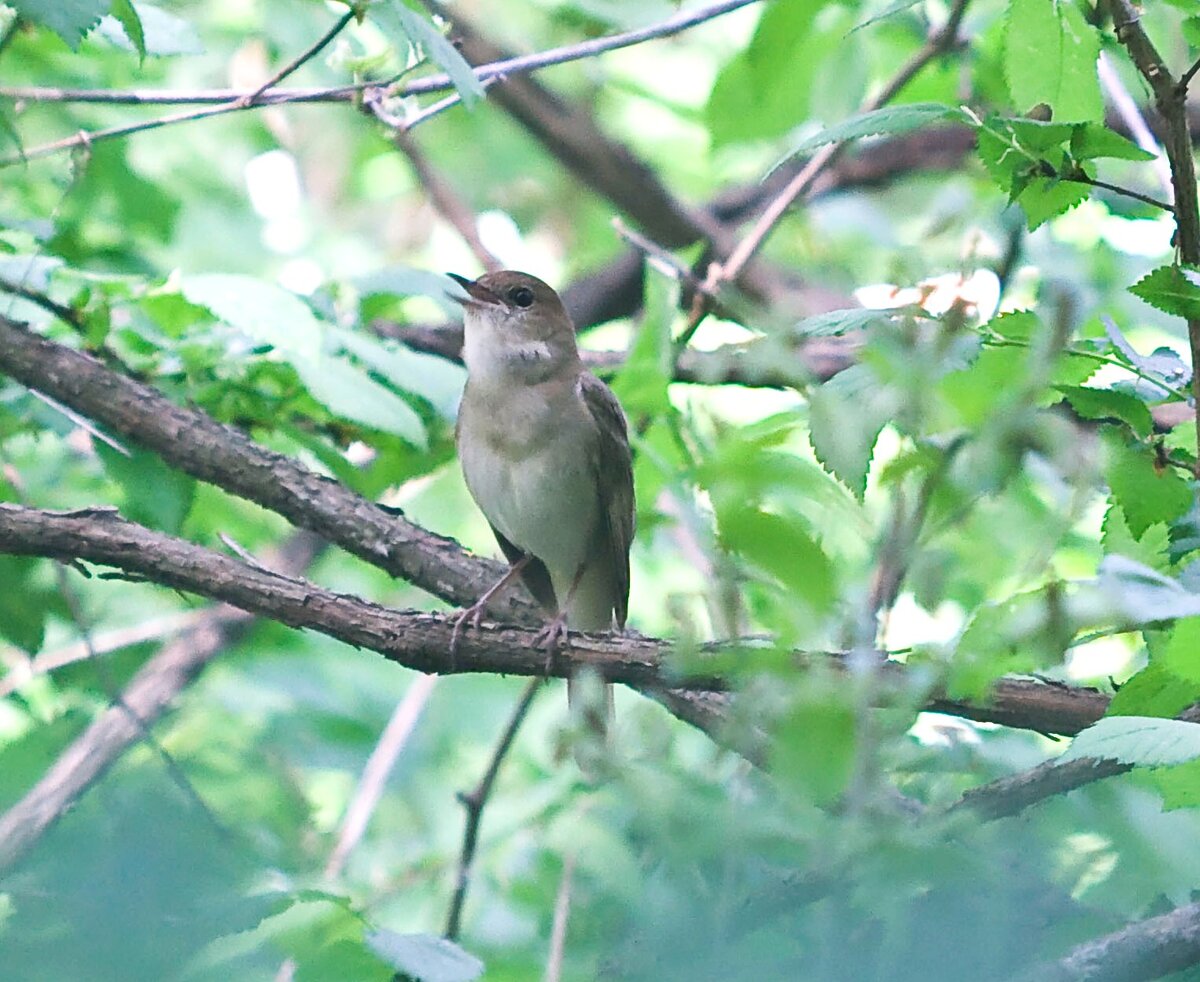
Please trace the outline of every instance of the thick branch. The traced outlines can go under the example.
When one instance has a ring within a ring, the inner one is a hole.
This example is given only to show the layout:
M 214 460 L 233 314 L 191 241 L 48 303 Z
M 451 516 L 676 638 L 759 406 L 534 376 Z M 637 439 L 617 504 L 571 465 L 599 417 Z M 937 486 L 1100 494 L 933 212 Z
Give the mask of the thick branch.
M 1087 941 L 1053 964 L 1041 966 L 1021 977 L 1023 982 L 1140 982 L 1159 978 L 1200 963 L 1200 903 L 1193 903 L 1176 909 L 1166 914 L 1137 922 L 1111 934 Z
M 568 677 L 588 665 L 609 681 L 650 690 L 682 684 L 662 668 L 672 648 L 671 642 L 633 635 L 572 635 L 571 647 L 556 654 L 547 665 L 546 651 L 534 646 L 535 630 L 508 625 L 490 625 L 463 635 L 454 658 L 448 652 L 454 617 L 426 612 L 394 610 L 268 570 L 123 520 L 110 508 L 57 513 L 0 503 L 0 552 L 90 562 L 111 566 L 156 583 L 219 600 L 294 627 L 312 629 L 349 644 L 379 652 L 399 664 L 425 673 L 452 674 L 476 672 L 518 675 Z M 1002 680 L 985 703 L 967 704 L 934 695 L 928 709 L 1045 732 L 1074 733 L 1098 719 L 1108 704 L 1105 696 L 1093 690 L 1046 685 L 1035 680 Z M 686 679 L 688 689 L 723 692 L 726 683 L 715 677 Z M 907 671 L 901 664 L 888 663 L 885 678 L 901 679 Z M 741 641 L 710 642 L 703 650 L 727 650 Z M 798 670 L 810 659 L 839 656 L 796 654 Z
M 110 370 L 91 357 L 48 340 L 0 316 L 0 370 L 32 389 L 40 391 L 156 453 L 172 466 L 276 512 L 370 562 L 452 603 L 472 603 L 504 569 L 500 564 L 472 557 L 451 539 L 436 535 L 365 499 L 338 482 L 313 473 L 291 459 L 261 447 L 240 431 L 219 423 L 201 411 L 177 406 L 155 389 Z M 539 617 L 533 603 L 521 592 L 498 599 L 493 612 L 507 620 L 533 622 Z

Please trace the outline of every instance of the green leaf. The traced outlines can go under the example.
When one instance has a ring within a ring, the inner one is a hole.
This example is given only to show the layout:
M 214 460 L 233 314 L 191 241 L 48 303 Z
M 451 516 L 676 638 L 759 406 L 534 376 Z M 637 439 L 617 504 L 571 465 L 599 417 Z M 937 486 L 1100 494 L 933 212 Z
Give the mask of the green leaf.
M 308 391 L 334 414 L 372 428 L 395 434 L 419 449 L 428 449 L 428 440 L 423 420 L 402 398 L 370 378 L 346 360 L 326 355 L 296 360 L 292 363 Z
M 165 464 L 157 454 L 131 446 L 128 456 L 98 441 L 95 449 L 107 472 L 125 493 L 120 509 L 126 518 L 174 535 L 179 532 L 194 502 L 197 484 L 194 478 Z
M 810 84 L 822 55 L 827 53 L 828 38 L 814 27 L 814 19 L 825 0 L 791 0 L 765 6 L 749 47 L 725 65 L 715 80 L 705 110 L 706 121 L 714 144 L 719 146 L 735 142 L 775 137 L 783 134 L 807 117 L 810 103 Z
M 138 16 L 143 36 L 143 44 L 139 45 L 133 40 L 124 21 L 113 17 L 104 17 L 98 28 L 98 32 L 114 45 L 129 50 L 136 50 L 145 54 L 163 57 L 200 54 L 204 52 L 204 46 L 196 30 L 190 22 L 155 5 L 137 0 L 114 0 L 114 15 L 117 2 L 128 2 Z
M 648 264 L 644 291 L 643 314 L 625 363 L 612 382 L 612 387 L 629 417 L 635 420 L 643 416 L 652 418 L 667 414 L 671 408 L 667 390 L 672 376 L 672 351 L 671 334 L 678 308 L 679 284 L 676 279 L 657 270 L 652 264 Z
M 276 285 L 253 277 L 234 274 L 198 274 L 182 278 L 181 293 L 191 303 L 209 309 L 216 317 L 253 338 L 271 345 L 284 352 L 305 358 L 316 358 L 321 350 L 321 327 L 309 306 L 292 293 Z
M 1192 704 L 1200 693 L 1200 689 L 1175 676 L 1154 660 L 1148 665 L 1129 679 L 1113 694 L 1106 715 L 1111 716 L 1149 716 L 1172 718 Z
M 109 10 L 110 0 L 6 0 L 6 3 L 31 22 L 47 28 L 57 34 L 74 50 L 81 40 Z
M 969 118 L 964 111 L 956 107 L 935 103 L 915 103 L 890 106 L 858 114 L 824 130 L 793 145 L 772 167 L 772 172 L 793 157 L 810 152 L 827 144 L 844 142 L 869 136 L 895 135 L 910 132 L 932 123 L 947 120 L 963 121 Z
M 394 45 L 402 51 L 410 43 L 421 48 L 425 55 L 445 71 L 461 97 L 464 106 L 471 109 L 484 95 L 484 90 L 479 80 L 465 59 L 426 15 L 411 8 L 401 0 L 376 0 L 369 9 L 369 15 Z
M 1200 268 L 1178 265 L 1167 265 L 1154 270 L 1128 289 L 1146 303 L 1164 312 L 1189 319 L 1200 319 Z
M 1140 536 L 1135 537 L 1129 529 L 1125 516 L 1119 505 L 1111 504 L 1107 510 L 1102 525 L 1101 544 L 1105 554 L 1120 554 L 1163 573 L 1169 566 L 1169 530 L 1166 522 L 1154 523 Z
M 825 554 L 796 517 L 770 513 L 742 503 L 733 503 L 717 511 L 721 540 L 724 546 L 777 580 L 814 613 L 824 613 L 830 610 L 836 597 L 834 570 Z
M 448 296 L 451 291 L 460 292 L 459 286 L 445 275 L 411 267 L 393 265 L 354 278 L 349 281 L 363 296 L 392 295 L 403 297 L 415 295 L 431 297 L 445 310 L 455 317 L 461 317 L 461 307 Z
M 858 24 L 852 29 L 852 33 L 894 16 L 907 10 L 924 0 L 898 0 L 881 12 Z
M 144 59 L 147 54 L 144 30 L 141 19 L 131 0 L 111 0 L 111 13 L 120 23 L 128 39 L 132 43 L 140 58 Z
M 1029 355 L 1027 349 L 1018 347 L 985 347 L 970 366 L 947 374 L 939 383 L 938 390 L 955 412 L 961 425 L 973 428 L 983 425 L 998 405 L 1009 400 L 1015 387 L 1024 376 Z
M 1142 400 L 1127 392 L 1122 391 L 1081 386 L 1060 385 L 1055 387 L 1080 417 L 1095 420 L 1119 420 L 1125 422 L 1136 435 L 1144 439 L 1149 437 L 1153 429 L 1153 420 L 1148 407 Z
M 439 936 L 428 934 L 400 934 L 384 930 L 372 930 L 365 933 L 365 942 L 373 952 L 393 967 L 420 982 L 471 982 L 482 975 L 485 966 L 482 961 L 453 942 Z
M 1174 626 L 1167 643 L 1154 659 L 1161 667 L 1174 676 L 1194 686 L 1200 686 L 1200 618 L 1192 617 L 1179 620 Z
M 1010 0 L 1005 29 L 1004 70 L 1014 106 L 1023 111 L 1042 103 L 1050 105 L 1056 121 L 1075 121 L 1098 120 L 1103 116 L 1103 99 L 1100 91 L 1097 72 L 1099 37 L 1095 28 L 1088 24 L 1074 4 L 1049 0 Z
M 1183 37 L 1191 48 L 1200 48 L 1200 16 L 1192 16 L 1184 19 L 1181 25 Z
M 1107 460 L 1104 472 L 1114 500 L 1124 511 L 1130 532 L 1138 539 L 1153 523 L 1170 522 L 1186 513 L 1193 504 L 1194 497 L 1190 483 L 1169 466 L 1160 466 L 1149 449 L 1128 439 L 1120 429 L 1108 425 L 1103 432 Z
M 839 336 L 848 332 L 863 330 L 872 325 L 893 320 L 902 316 L 916 317 L 927 316 L 920 307 L 906 307 L 883 310 L 864 308 L 855 308 L 831 311 L 805 318 L 797 323 L 791 330 L 799 338 Z
M 1122 716 L 1108 716 L 1077 734 L 1070 747 L 1058 758 L 1062 762 L 1084 758 L 1112 759 L 1129 765 L 1154 767 L 1181 764 L 1200 756 L 1200 724 L 1156 717 Z
M 1101 123 L 1085 123 L 1074 126 L 1070 144 L 1072 155 L 1078 160 L 1102 158 L 1111 158 L 1138 161 L 1146 161 L 1155 159 L 1155 155 L 1143 149 Z
M 880 384 L 870 369 L 863 365 L 855 365 L 810 392 L 809 404 L 810 441 L 818 461 L 861 500 L 864 495 L 872 456 L 879 434 L 892 415 L 895 402 L 894 393 Z
M 389 345 L 366 335 L 331 327 L 329 334 L 346 351 L 397 388 L 424 398 L 446 419 L 455 419 L 465 380 L 465 369 L 442 358 L 413 351 L 400 345 Z
M 36 653 L 43 645 L 47 612 L 51 596 L 50 591 L 37 584 L 36 572 L 42 560 L 33 557 L 0 555 L 0 583 L 4 583 L 4 589 L 0 589 L 0 637 L 30 654 Z

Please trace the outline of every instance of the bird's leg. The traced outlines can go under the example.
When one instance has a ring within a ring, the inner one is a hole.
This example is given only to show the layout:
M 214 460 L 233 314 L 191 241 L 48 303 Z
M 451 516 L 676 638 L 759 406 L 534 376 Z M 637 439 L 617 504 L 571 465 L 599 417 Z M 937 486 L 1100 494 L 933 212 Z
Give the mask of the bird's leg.
M 564 643 L 569 644 L 567 623 L 569 608 L 588 564 L 584 562 L 580 566 L 575 575 L 565 598 L 560 606 L 559 612 L 543 628 L 535 637 L 533 644 L 537 647 L 544 647 L 547 652 L 545 670 L 548 675 L 552 666 L 552 661 L 555 654 Z
M 485 609 L 494 597 L 517 577 L 533 558 L 531 553 L 524 553 L 516 562 L 512 563 L 503 576 L 492 586 L 471 606 L 463 610 L 454 622 L 449 646 L 450 666 L 454 668 L 458 648 L 465 625 L 469 622 L 473 628 L 479 628 Z

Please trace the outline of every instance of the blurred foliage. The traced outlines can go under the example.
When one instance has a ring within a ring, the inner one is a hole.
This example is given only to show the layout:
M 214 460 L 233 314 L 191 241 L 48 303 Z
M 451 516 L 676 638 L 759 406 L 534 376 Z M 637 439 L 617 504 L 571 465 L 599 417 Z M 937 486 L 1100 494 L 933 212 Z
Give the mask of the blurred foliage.
M 546 71 L 542 80 L 642 156 L 683 199 L 701 204 L 839 139 L 877 141 L 951 124 L 973 128 L 979 150 L 951 172 L 914 168 L 867 187 L 823 195 L 787 215 L 766 255 L 826 295 L 795 312 L 735 304 L 739 323 L 710 318 L 693 339 L 703 349 L 744 341 L 796 384 L 780 390 L 670 382 L 683 311 L 677 282 L 649 263 L 641 313 L 583 337 L 630 353 L 612 382 L 637 429 L 633 627 L 686 642 L 741 633 L 768 638 L 699 663 L 728 674 L 742 692 L 729 730 L 767 741 L 757 768 L 633 694 L 619 693 L 612 751 L 597 780 L 584 780 L 568 750 L 587 736 L 554 686 L 533 707 L 488 804 L 459 947 L 441 940 L 463 832 L 456 793 L 474 786 L 519 693 L 512 679 L 452 676 L 434 689 L 360 842 L 336 877 L 322 874 L 363 765 L 413 677 L 377 656 L 265 623 L 236 638 L 163 719 L 0 882 L 0 972 L 6 980 L 274 979 L 287 959 L 296 979 L 530 980 L 544 971 L 559 885 L 572 867 L 563 979 L 1001 979 L 1084 940 L 1187 900 L 1200 875 L 1200 742 L 1171 717 L 1200 698 L 1200 530 L 1192 427 L 1156 428 L 1150 410 L 1188 400 L 1187 319 L 1200 311 L 1200 272 L 1174 262 L 1171 220 L 1144 199 L 1165 197 L 1147 153 L 1107 126 L 1095 62 L 1101 49 L 1130 93 L 1146 94 L 1103 18 L 1076 0 L 971 0 L 961 29 L 967 45 L 933 61 L 883 110 L 857 112 L 947 19 L 945 0 L 772 0 L 668 38 Z M 87 351 L 481 552 L 496 551 L 451 459 L 461 368 L 380 337 L 375 323 L 428 324 L 450 316 L 439 271 L 477 268 L 376 120 L 336 102 L 255 108 L 14 163 L 43 143 L 173 109 L 1 99 L 0 298 L 4 314 Z M 2 83 L 108 89 L 254 88 L 321 36 L 347 7 L 310 1 L 7 0 L 0 8 Z M 564 285 L 621 254 L 609 204 L 586 189 L 492 100 L 427 120 L 413 137 L 479 220 L 480 234 L 502 261 Z M 129 518 L 219 549 L 222 534 L 259 555 L 288 536 L 282 519 L 173 471 L 151 454 L 107 447 L 54 407 L 0 378 L 0 498 L 54 509 L 113 503 Z M 1135 772 L 990 824 L 944 809 L 968 789 L 1035 765 L 1062 747 L 1047 737 L 920 712 L 932 689 L 981 700 L 1006 672 L 1116 690 L 1110 716 L 1072 749 L 1137 764 Z M 164 623 L 203 604 L 169 590 L 0 555 L 0 660 L 12 672 L 78 642 Z M 164 640 L 154 631 L 18 684 L 0 703 L 0 808 L 14 804 Z M 379 0 L 285 84 L 324 86 L 445 69 L 475 102 L 460 56 L 419 4 Z M 675 5 L 617 0 L 459 1 L 450 7 L 514 50 L 539 50 L 665 19 Z M 307 573 L 317 582 L 397 606 L 431 605 L 429 597 L 331 549 Z M 1196 58 L 1200 34 L 1191 4 L 1150 0 L 1143 22 L 1177 73 Z M 821 385 L 802 369 L 795 344 L 840 335 L 860 338 L 857 364 Z M 795 647 L 848 650 L 851 672 L 793 662 Z M 877 642 L 910 664 L 904 676 L 879 678 L 867 654 Z M 65 324 L 12 287 L 44 292 L 72 313 Z

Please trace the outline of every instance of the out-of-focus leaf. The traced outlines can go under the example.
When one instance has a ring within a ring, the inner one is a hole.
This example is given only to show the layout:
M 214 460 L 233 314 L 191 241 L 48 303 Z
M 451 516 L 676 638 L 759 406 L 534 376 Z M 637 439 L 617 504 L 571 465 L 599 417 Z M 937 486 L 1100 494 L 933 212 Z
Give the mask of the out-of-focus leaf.
M 453 942 L 439 936 L 427 934 L 401 934 L 384 930 L 368 931 L 365 937 L 366 942 L 374 952 L 398 970 L 420 982 L 471 982 L 482 975 L 485 966 L 482 961 Z
M 1074 126 L 1070 144 L 1072 153 L 1077 159 L 1111 158 L 1138 161 L 1146 161 L 1155 159 L 1154 154 L 1143 149 L 1101 123 L 1085 123 Z
M 420 47 L 428 57 L 447 73 L 460 95 L 464 105 L 470 108 L 484 96 L 483 87 L 465 59 L 425 14 L 411 8 L 401 0 L 376 0 L 369 9 L 369 16 L 401 51 L 410 43 Z
M 1111 699 L 1107 712 L 1111 716 L 1153 716 L 1167 718 L 1174 717 L 1194 702 L 1200 694 L 1200 688 L 1172 674 L 1157 662 L 1152 662 L 1120 686 Z
M 1200 269 L 1179 265 L 1160 266 L 1129 288 L 1132 293 L 1151 305 L 1164 312 L 1189 319 L 1200 319 Z
M 624 365 L 611 384 L 627 415 L 636 421 L 643 416 L 652 418 L 669 412 L 671 406 L 668 396 L 668 386 L 671 379 L 672 359 L 671 329 L 676 316 L 679 288 L 677 280 L 659 271 L 652 264 L 647 269 L 642 317 Z
M 156 5 L 138 0 L 119 0 L 133 7 L 141 25 L 143 41 L 140 46 L 129 34 L 124 20 L 119 21 L 114 17 L 103 17 L 97 30 L 114 45 L 141 53 L 164 57 L 201 54 L 205 49 L 198 33 L 190 22 Z
M 752 505 L 733 505 L 718 511 L 718 523 L 722 541 L 725 546 L 779 581 L 794 593 L 795 598 L 816 613 L 827 613 L 836 597 L 834 571 L 828 559 L 814 539 L 796 519 L 763 511 Z
M 839 143 L 870 136 L 887 136 L 910 132 L 935 122 L 968 119 L 964 111 L 954 106 L 932 103 L 914 103 L 891 106 L 858 114 L 824 130 L 793 145 L 784 156 L 773 165 L 774 170 L 794 156 L 808 153 L 830 143 Z
M 922 0 L 899 0 L 882 11 L 855 26 L 852 31 L 858 31 L 903 12 L 924 1 Z
M 815 29 L 814 20 L 825 0 L 793 0 L 765 6 L 750 46 L 725 65 L 714 83 L 705 111 L 709 131 L 716 145 L 781 135 L 805 118 L 810 102 L 809 86 L 826 41 L 821 32 Z
M 48 291 L 51 273 L 63 266 L 63 261 L 57 257 L 40 255 L 12 255 L 0 257 L 0 279 L 39 292 Z
M 30 654 L 34 654 L 41 648 L 44 637 L 49 592 L 35 584 L 35 571 L 42 561 L 34 557 L 0 555 L 0 606 L 0 636 Z
M 294 294 L 274 284 L 250 276 L 214 273 L 185 276 L 182 281 L 181 292 L 189 302 L 209 309 L 215 316 L 253 338 L 271 345 L 282 351 L 308 359 L 315 359 L 321 351 L 321 328 L 310 308 Z
M 1190 617 L 1179 620 L 1174 626 L 1169 639 L 1161 651 L 1155 654 L 1154 661 L 1169 673 L 1193 686 L 1200 686 L 1200 617 Z
M 329 334 L 345 350 L 397 388 L 425 398 L 447 419 L 455 418 L 465 379 L 465 369 L 442 358 L 413 351 L 400 345 L 390 346 L 366 335 L 331 327 Z
M 146 44 L 143 24 L 136 8 L 130 0 L 111 0 L 111 15 L 118 20 L 128 40 L 132 43 L 140 58 L 144 59 L 146 55 Z
M 1177 580 L 1122 555 L 1109 555 L 1102 560 L 1095 583 L 1096 593 L 1094 597 L 1083 598 L 1080 607 L 1091 607 L 1097 624 L 1102 623 L 1136 625 L 1200 616 L 1200 596 L 1185 589 Z
M 57 34 L 74 50 L 82 39 L 109 9 L 110 0 L 6 0 L 17 12 L 31 22 L 47 28 Z
M 1110 716 L 1100 720 L 1077 735 L 1070 746 L 1058 759 L 1063 762 L 1083 758 L 1113 759 L 1126 764 L 1155 767 L 1181 764 L 1200 756 L 1200 724 L 1156 717 Z
M 414 409 L 396 394 L 373 380 L 346 360 L 328 355 L 321 355 L 312 359 L 296 359 L 293 364 L 309 392 L 333 413 L 346 419 L 399 436 L 422 451 L 428 447 L 428 441 L 424 423 Z
M 831 311 L 805 318 L 797 323 L 791 330 L 799 337 L 814 337 L 839 336 L 848 332 L 862 330 L 874 324 L 891 320 L 901 316 L 924 316 L 924 311 L 916 307 L 882 309 L 854 308 Z
M 1025 111 L 1040 103 L 1049 104 L 1056 120 L 1067 121 L 1096 120 L 1103 115 L 1103 107 L 1096 67 L 1099 50 L 1099 35 L 1073 4 L 1049 2 L 1045 0 L 1010 0 L 1005 29 L 1005 73 L 1013 102 L 1018 110 Z
M 128 519 L 171 534 L 179 532 L 193 504 L 196 488 L 195 479 L 179 470 L 167 466 L 157 454 L 130 446 L 128 457 L 103 443 L 96 441 L 95 449 L 109 475 L 120 485 L 124 493 L 124 499 L 121 505 L 122 514 Z
M 1105 429 L 1104 439 L 1107 459 L 1105 474 L 1114 499 L 1122 508 L 1132 534 L 1139 538 L 1150 525 L 1160 522 L 1170 522 L 1186 513 L 1195 500 L 1191 484 L 1172 467 L 1160 464 L 1148 448 L 1130 441 L 1120 429 L 1110 426 Z
M 876 441 L 884 426 L 891 417 L 894 405 L 894 393 L 882 386 L 866 366 L 856 365 L 840 373 L 828 382 L 812 390 L 809 403 L 810 439 L 819 462 L 861 499 L 865 492 L 867 477 Z

